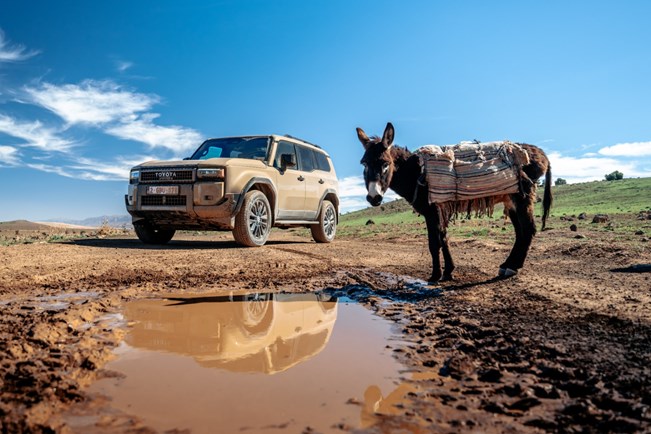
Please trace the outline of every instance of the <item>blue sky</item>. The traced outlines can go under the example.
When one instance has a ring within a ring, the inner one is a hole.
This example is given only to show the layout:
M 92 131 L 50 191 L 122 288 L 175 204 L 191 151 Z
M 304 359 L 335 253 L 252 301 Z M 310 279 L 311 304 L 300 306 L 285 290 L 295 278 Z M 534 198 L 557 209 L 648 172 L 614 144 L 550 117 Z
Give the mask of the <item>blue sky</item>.
M 169 159 L 187 156 L 204 138 L 246 134 L 291 134 L 321 145 L 332 155 L 340 181 L 345 211 L 365 206 L 359 161 L 363 151 L 354 131 L 359 125 L 370 134 L 381 134 L 388 120 L 396 127 L 396 143 L 414 149 L 426 144 L 450 144 L 465 140 L 512 140 L 540 145 L 552 159 L 553 176 L 576 182 L 599 179 L 617 169 L 627 177 L 651 177 L 651 26 L 651 1 L 322 1 L 223 1 L 122 1 L 96 2 L 4 1 L 0 7 L 0 220 L 78 219 L 109 214 L 125 214 L 123 199 L 129 167 L 148 159 Z

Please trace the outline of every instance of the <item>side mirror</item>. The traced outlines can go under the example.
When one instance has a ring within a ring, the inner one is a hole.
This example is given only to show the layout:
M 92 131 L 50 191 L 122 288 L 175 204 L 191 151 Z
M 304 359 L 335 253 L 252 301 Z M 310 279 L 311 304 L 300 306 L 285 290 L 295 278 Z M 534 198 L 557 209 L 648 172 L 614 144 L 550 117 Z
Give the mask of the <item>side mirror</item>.
M 281 170 L 284 171 L 288 168 L 295 167 L 296 165 L 296 156 L 293 154 L 282 154 L 281 157 Z

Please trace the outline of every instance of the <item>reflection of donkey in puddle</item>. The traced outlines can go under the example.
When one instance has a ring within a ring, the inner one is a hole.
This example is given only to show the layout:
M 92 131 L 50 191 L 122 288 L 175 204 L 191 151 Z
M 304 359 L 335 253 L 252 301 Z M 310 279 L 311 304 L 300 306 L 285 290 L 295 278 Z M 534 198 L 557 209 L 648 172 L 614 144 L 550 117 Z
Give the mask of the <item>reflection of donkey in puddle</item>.
M 203 367 L 215 367 L 240 372 L 262 372 L 271 374 L 283 371 L 319 353 L 327 345 L 337 316 L 337 300 L 319 293 L 301 294 L 254 293 L 243 295 L 190 297 L 186 298 L 175 297 L 164 300 L 139 300 L 128 304 L 126 310 L 128 320 L 136 322 L 127 340 L 130 345 L 151 350 L 161 350 L 191 356 Z

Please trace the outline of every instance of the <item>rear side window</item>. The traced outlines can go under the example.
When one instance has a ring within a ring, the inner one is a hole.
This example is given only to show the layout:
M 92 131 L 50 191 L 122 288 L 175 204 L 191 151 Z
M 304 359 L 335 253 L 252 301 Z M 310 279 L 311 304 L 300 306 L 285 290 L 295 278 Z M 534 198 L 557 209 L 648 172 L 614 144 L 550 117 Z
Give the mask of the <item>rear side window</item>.
M 332 171 L 327 157 L 324 153 L 315 151 L 314 153 L 316 158 L 316 168 L 319 170 L 328 172 Z
M 300 167 L 302 171 L 309 172 L 315 170 L 316 165 L 314 153 L 311 149 L 301 146 L 297 146 L 300 162 Z

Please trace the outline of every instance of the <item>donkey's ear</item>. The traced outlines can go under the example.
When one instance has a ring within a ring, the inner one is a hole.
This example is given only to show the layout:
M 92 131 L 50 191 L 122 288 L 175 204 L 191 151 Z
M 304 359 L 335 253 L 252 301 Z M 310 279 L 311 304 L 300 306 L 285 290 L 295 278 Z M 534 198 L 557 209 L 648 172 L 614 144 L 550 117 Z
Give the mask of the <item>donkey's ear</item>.
M 383 132 L 382 142 L 385 148 L 389 148 L 393 145 L 394 135 L 394 129 L 393 125 L 389 122 L 386 127 L 384 133 Z
M 366 150 L 369 146 L 370 140 L 364 131 L 360 128 L 356 128 L 358 138 L 363 145 Z

